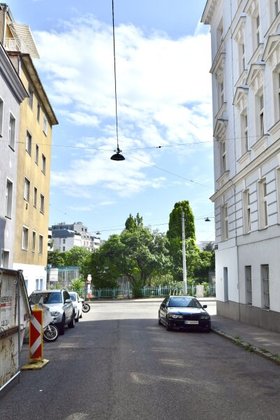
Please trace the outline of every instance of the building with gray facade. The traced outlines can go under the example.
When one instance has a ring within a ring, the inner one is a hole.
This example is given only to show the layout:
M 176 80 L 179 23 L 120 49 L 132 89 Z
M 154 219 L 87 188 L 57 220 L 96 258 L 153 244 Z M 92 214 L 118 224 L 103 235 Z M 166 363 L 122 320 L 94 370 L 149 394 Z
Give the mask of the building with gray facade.
M 6 268 L 13 268 L 13 256 L 15 232 L 15 220 L 17 180 L 17 168 L 19 132 L 20 104 L 28 95 L 15 69 L 1 44 L 0 45 L 0 158 L 0 222 L 0 266 Z

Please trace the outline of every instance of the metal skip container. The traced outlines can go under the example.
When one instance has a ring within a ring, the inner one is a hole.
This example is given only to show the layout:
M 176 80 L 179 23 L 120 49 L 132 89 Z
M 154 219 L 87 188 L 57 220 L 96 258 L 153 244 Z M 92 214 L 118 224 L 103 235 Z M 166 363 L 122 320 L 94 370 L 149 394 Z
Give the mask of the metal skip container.
M 20 373 L 20 352 L 22 348 L 26 328 L 28 327 L 31 314 L 27 291 L 25 284 L 23 275 L 21 270 L 13 270 L 0 268 L 0 391 Z

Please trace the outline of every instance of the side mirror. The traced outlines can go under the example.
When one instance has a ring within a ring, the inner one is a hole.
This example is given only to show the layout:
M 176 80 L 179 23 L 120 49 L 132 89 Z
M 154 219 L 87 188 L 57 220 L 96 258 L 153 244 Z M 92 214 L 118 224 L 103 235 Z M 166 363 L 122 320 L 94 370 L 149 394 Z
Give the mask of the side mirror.
M 71 299 L 67 299 L 66 298 L 65 303 L 71 303 L 73 301 Z
M 207 308 L 207 305 L 203 305 L 203 308 Z

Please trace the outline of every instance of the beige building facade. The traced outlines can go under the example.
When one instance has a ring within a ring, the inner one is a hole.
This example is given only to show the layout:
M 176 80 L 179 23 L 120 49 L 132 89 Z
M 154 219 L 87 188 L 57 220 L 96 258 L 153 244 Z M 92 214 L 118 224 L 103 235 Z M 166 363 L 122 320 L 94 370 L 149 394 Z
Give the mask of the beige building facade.
M 0 3 L 1 21 L 0 28 L 4 47 L 12 62 L 29 96 L 21 103 L 20 112 L 18 147 L 17 184 L 13 269 L 22 269 L 29 293 L 36 289 L 46 288 L 46 274 L 48 243 L 49 204 L 50 190 L 50 175 L 51 159 L 52 127 L 58 123 L 32 59 L 38 58 L 38 53 L 29 28 L 25 25 L 20 25 L 15 22 L 7 5 Z

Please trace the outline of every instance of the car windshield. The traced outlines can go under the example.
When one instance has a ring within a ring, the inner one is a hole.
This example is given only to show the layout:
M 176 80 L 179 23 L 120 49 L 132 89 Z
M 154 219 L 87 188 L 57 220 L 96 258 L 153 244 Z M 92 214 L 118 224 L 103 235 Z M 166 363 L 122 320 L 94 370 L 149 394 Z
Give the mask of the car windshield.
M 173 297 L 175 298 L 170 298 L 168 306 L 173 307 L 188 307 L 201 308 L 201 306 L 199 302 L 195 299 L 194 298 L 182 297 Z
M 36 304 L 40 302 L 44 304 L 51 304 L 58 303 L 62 303 L 62 296 L 60 292 L 48 292 L 44 293 L 35 293 L 31 295 L 30 299 L 30 303 L 32 304 Z

